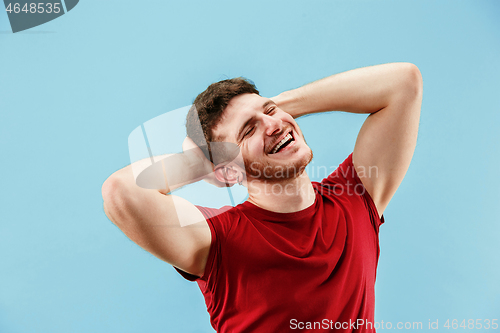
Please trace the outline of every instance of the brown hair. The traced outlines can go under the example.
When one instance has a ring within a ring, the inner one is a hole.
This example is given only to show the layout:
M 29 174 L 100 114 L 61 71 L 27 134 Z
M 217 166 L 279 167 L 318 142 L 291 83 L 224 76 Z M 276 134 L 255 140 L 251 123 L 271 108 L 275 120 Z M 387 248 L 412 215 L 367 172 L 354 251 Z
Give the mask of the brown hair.
M 195 144 L 201 148 L 207 158 L 216 164 L 212 157 L 212 150 L 210 143 L 218 140 L 213 135 L 213 130 L 222 118 L 222 114 L 232 98 L 242 94 L 249 93 L 259 94 L 259 92 L 251 81 L 241 77 L 216 82 L 212 84 L 203 92 L 198 95 L 194 101 L 193 105 L 187 114 L 186 125 L 187 136 L 191 138 Z

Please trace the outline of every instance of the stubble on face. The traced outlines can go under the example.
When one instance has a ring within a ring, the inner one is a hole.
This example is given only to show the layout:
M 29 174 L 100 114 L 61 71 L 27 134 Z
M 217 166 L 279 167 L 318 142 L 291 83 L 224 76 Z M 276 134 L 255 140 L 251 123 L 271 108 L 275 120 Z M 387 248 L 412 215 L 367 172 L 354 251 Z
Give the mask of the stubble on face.
M 308 147 L 309 151 L 307 155 L 300 159 L 283 163 L 279 163 L 274 161 L 253 160 L 243 157 L 247 179 L 247 181 L 258 180 L 270 183 L 282 183 L 298 177 L 304 172 L 306 167 L 312 161 L 313 155 L 312 150 Z

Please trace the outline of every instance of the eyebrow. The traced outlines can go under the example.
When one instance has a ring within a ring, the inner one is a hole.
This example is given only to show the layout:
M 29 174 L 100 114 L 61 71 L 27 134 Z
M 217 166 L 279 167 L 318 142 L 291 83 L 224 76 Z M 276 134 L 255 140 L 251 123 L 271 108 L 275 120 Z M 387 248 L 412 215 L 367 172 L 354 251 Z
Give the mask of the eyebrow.
M 246 121 L 240 128 L 237 133 L 237 140 L 238 144 L 241 143 L 241 138 L 240 140 L 243 131 L 246 127 L 253 119 L 253 117 L 252 117 Z M 269 99 L 264 103 L 263 104 L 261 108 L 264 109 L 271 104 L 275 104 L 274 101 L 273 101 Z
M 263 110 L 264 109 L 269 105 L 271 104 L 275 104 L 274 101 L 273 101 L 269 99 L 269 100 L 265 102 L 262 106 Z

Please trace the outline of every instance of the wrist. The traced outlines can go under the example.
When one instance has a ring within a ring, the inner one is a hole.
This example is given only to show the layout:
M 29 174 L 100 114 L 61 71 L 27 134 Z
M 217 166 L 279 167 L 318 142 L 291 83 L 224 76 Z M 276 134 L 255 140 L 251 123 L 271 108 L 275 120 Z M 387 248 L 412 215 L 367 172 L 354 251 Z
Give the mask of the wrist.
M 198 152 L 195 151 L 195 149 L 190 149 L 182 153 L 184 160 L 184 165 L 185 169 L 184 170 L 190 173 L 192 179 L 200 180 L 202 178 L 213 171 L 213 168 L 210 162 L 206 159 L 204 155 L 203 156 L 199 156 Z
M 304 106 L 302 105 L 303 99 L 297 89 L 286 91 L 272 98 L 271 98 L 276 104 L 280 109 L 289 114 L 294 118 L 296 118 L 306 114 Z

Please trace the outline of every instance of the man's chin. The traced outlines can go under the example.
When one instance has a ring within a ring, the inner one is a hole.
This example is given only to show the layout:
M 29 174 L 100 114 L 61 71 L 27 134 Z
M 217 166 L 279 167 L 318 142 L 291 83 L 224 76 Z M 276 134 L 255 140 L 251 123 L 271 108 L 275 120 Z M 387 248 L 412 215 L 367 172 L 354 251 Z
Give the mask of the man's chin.
M 310 150 L 301 158 L 293 162 L 283 163 L 279 163 L 275 161 L 251 161 L 245 160 L 245 168 L 247 175 L 247 180 L 251 181 L 254 180 L 263 181 L 273 183 L 278 183 L 285 182 L 298 177 L 303 174 L 307 165 L 311 162 L 313 155 L 312 150 Z

